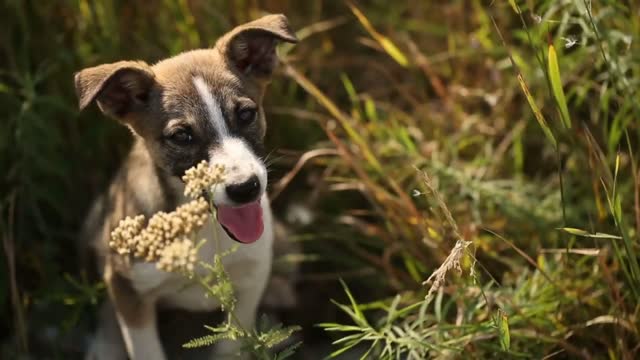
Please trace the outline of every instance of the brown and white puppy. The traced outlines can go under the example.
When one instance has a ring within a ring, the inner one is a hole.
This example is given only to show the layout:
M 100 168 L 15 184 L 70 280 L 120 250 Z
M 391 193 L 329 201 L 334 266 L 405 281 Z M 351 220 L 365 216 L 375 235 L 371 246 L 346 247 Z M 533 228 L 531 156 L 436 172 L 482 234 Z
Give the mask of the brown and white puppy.
M 108 289 L 109 299 L 103 307 L 98 331 L 87 355 L 90 359 L 165 359 L 156 324 L 156 310 L 160 307 L 171 307 L 195 311 L 209 311 L 220 307 L 215 299 L 205 297 L 201 287 L 178 275 L 157 270 L 155 264 L 136 261 L 129 263 L 108 248 L 110 233 L 122 218 L 139 214 L 149 217 L 159 211 L 171 211 L 186 200 L 183 195 L 184 185 L 180 179 L 185 170 L 205 159 L 211 166 L 221 164 L 225 166 L 224 186 L 218 186 L 213 194 L 220 225 L 208 224 L 197 237 L 209 239 L 200 249 L 198 256 L 203 261 L 211 261 L 215 252 L 213 238 L 221 239 L 221 252 L 243 242 L 236 252 L 223 259 L 235 287 L 237 299 L 236 316 L 244 327 L 253 327 L 257 307 L 268 279 L 271 266 L 273 234 L 272 217 L 266 194 L 267 172 L 262 157 L 266 121 L 261 105 L 266 86 L 277 62 L 275 47 L 279 41 L 295 43 L 296 39 L 284 15 L 269 15 L 237 27 L 219 39 L 213 48 L 186 52 L 152 65 L 139 61 L 124 61 L 84 69 L 75 75 L 75 84 L 81 109 L 96 101 L 103 113 L 120 121 L 131 129 L 135 138 L 132 150 L 107 192 L 94 205 L 85 226 L 84 238 L 95 248 L 99 261 L 99 268 Z M 228 353 L 238 348 L 236 343 L 225 343 L 215 352 Z

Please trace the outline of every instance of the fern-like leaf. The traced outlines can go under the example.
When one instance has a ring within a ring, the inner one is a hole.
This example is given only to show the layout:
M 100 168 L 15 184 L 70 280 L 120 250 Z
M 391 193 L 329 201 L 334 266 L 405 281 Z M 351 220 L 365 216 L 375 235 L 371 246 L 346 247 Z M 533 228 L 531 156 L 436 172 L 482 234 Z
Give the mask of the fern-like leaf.
M 210 346 L 221 340 L 226 339 L 232 339 L 233 335 L 229 333 L 218 333 L 216 334 L 212 334 L 193 339 L 182 345 L 183 348 L 194 348 L 205 347 Z
M 290 327 L 278 328 L 274 328 L 264 333 L 260 334 L 259 338 L 260 338 L 262 344 L 267 348 L 271 348 L 276 345 L 280 343 L 288 338 L 295 332 L 302 329 L 298 326 L 288 326 Z
M 296 342 L 275 355 L 274 360 L 283 360 L 288 358 L 295 354 L 295 352 L 302 344 L 302 342 Z

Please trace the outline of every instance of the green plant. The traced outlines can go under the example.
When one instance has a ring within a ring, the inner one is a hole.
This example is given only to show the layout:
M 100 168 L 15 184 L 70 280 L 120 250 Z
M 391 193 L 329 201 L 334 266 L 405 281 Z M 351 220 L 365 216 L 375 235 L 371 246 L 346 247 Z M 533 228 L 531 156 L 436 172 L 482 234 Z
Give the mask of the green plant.
M 276 353 L 272 352 L 273 347 L 288 339 L 293 333 L 301 329 L 297 326 L 284 327 L 280 324 L 270 324 L 268 318 L 263 317 L 255 329 L 246 329 L 236 322 L 234 312 L 236 299 L 233 293 L 233 285 L 224 268 L 222 262 L 223 257 L 233 252 L 236 248 L 231 251 L 215 255 L 212 264 L 201 263 L 200 265 L 206 267 L 211 273 L 205 277 L 195 276 L 197 281 L 206 289 L 208 296 L 216 297 L 221 303 L 226 316 L 226 321 L 217 327 L 205 326 L 212 334 L 193 339 L 183 345 L 186 348 L 193 348 L 211 346 L 221 340 L 242 341 L 242 353 L 252 354 L 253 358 L 268 360 L 281 360 L 291 357 L 300 343 L 296 343 Z
M 475 64 L 477 80 L 456 78 L 457 71 L 475 61 L 452 49 L 451 63 L 436 62 L 437 54 L 425 56 L 411 38 L 410 21 L 394 22 L 397 37 L 382 35 L 375 27 L 390 21 L 373 6 L 368 13 L 351 4 L 351 11 L 370 37 L 365 44 L 390 59 L 384 63 L 390 74 L 386 93 L 370 86 L 359 91 L 355 73 L 341 74 L 348 102 L 337 103 L 292 63 L 286 72 L 315 99 L 332 120 L 316 116 L 341 158 L 329 165 L 333 176 L 327 181 L 339 184 L 358 183 L 370 211 L 354 210 L 348 224 L 355 224 L 368 240 L 352 239 L 346 249 L 387 276 L 389 287 L 399 294 L 376 302 L 360 304 L 345 286 L 350 305 L 338 305 L 350 322 L 321 324 L 327 330 L 338 334 L 334 356 L 360 347 L 362 358 L 418 358 L 447 355 L 476 358 L 515 357 L 537 358 L 564 353 L 587 358 L 603 354 L 602 348 L 622 358 L 633 358 L 638 350 L 637 295 L 638 232 L 626 224 L 638 221 L 637 190 L 637 157 L 638 127 L 630 121 L 638 115 L 637 91 L 630 85 L 639 83 L 638 50 L 628 36 L 639 28 L 632 7 L 608 1 L 593 10 L 591 2 L 536 2 L 484 5 L 473 1 L 472 29 L 485 63 Z M 442 287 L 447 269 L 468 268 L 472 275 Z M 468 111 L 467 98 L 474 97 L 492 107 L 488 117 Z M 430 174 L 433 180 L 423 184 L 435 196 L 425 198 L 411 165 Z M 423 88 L 435 94 L 435 114 L 420 108 Z M 425 278 L 436 278 L 436 290 L 426 292 L 416 286 Z M 451 46 L 460 40 L 455 32 L 437 33 Z M 500 78 L 511 86 L 493 83 L 482 71 Z M 595 337 L 593 328 L 614 330 Z M 464 83 L 445 87 L 443 80 Z M 415 79 L 421 73 L 429 87 Z M 527 125 L 534 118 L 539 129 Z M 468 260 L 459 260 L 463 250 Z

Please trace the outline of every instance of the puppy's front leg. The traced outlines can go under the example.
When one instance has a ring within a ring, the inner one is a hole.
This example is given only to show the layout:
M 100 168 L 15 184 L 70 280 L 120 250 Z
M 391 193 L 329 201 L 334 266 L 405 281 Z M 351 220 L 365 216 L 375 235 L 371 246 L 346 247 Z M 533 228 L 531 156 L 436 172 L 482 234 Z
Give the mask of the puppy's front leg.
M 85 360 L 127 360 L 128 357 L 119 326 L 113 307 L 110 301 L 106 300 L 101 307 L 97 332 L 92 340 L 88 350 L 85 356 Z
M 129 280 L 117 274 L 110 276 L 105 276 L 105 278 L 111 299 L 113 303 L 118 322 L 127 351 L 131 360 L 165 360 L 166 358 L 159 337 L 156 321 L 156 314 L 155 301 L 152 299 L 145 299 L 134 291 Z
M 159 338 L 154 315 L 152 321 L 142 324 L 134 324 L 130 323 L 119 313 L 117 313 L 118 321 L 120 326 L 127 351 L 131 360 L 162 360 L 166 359 Z M 155 309 L 151 312 L 155 314 Z

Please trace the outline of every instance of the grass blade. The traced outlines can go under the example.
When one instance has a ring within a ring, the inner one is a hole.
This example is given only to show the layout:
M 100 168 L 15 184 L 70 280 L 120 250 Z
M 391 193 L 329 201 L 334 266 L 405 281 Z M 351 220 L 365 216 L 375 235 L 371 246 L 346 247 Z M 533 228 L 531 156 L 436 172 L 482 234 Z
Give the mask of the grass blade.
M 495 320 L 498 331 L 501 348 L 505 351 L 509 351 L 510 347 L 510 333 L 508 319 L 507 315 L 500 309 L 499 310 L 495 317 Z
M 563 90 L 558 62 L 557 53 L 552 43 L 550 43 L 548 53 L 548 73 L 554 98 L 559 108 L 563 124 L 567 129 L 571 129 L 571 121 L 570 117 L 564 92 Z
M 375 29 L 368 19 L 356 6 L 349 2 L 347 4 L 350 8 L 353 13 L 365 29 L 379 44 L 383 48 L 387 54 L 393 58 L 398 64 L 404 67 L 409 67 L 409 60 L 404 54 L 390 39 L 376 31 Z
M 521 12 L 518 5 L 517 5 L 515 0 L 508 0 L 509 3 L 512 8 L 516 14 L 520 14 Z
M 508 53 L 510 62 L 516 74 L 518 82 L 535 117 L 547 138 L 551 143 L 556 150 L 557 148 L 557 142 L 542 113 L 536 103 L 528 87 L 520 70 L 512 56 L 508 46 L 494 18 L 490 17 L 501 41 Z
M 580 229 L 568 227 L 558 229 L 563 231 L 572 235 L 584 237 L 595 238 L 610 239 L 614 239 L 619 240 L 623 238 L 619 236 L 603 233 L 598 232 L 594 233 L 589 233 L 588 231 Z

